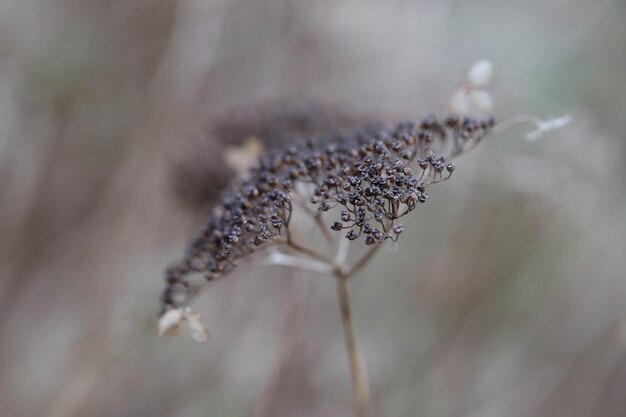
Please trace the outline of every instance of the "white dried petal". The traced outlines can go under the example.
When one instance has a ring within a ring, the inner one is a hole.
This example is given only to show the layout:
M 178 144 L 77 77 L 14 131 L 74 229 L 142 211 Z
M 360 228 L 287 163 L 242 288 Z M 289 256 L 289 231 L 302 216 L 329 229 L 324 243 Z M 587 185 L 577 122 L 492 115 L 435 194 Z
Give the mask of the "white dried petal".
M 549 119 L 545 121 L 540 122 L 537 126 L 536 130 L 530 132 L 525 135 L 525 139 L 528 141 L 534 141 L 540 139 L 544 134 L 553 130 L 558 129 L 567 125 L 572 121 L 572 117 L 569 115 L 565 115 L 560 117 Z
M 453 114 L 454 113 L 461 115 L 465 115 L 469 114 L 470 108 L 470 102 L 468 97 L 466 93 L 459 89 L 452 97 L 449 104 L 450 110 Z
M 484 112 L 490 111 L 493 106 L 493 102 L 492 98 L 488 92 L 481 89 L 470 91 L 469 95 L 469 99 L 474 107 L 478 110 Z
M 162 337 L 165 336 L 173 336 L 178 334 L 180 330 L 181 325 L 185 319 L 182 309 L 176 309 L 170 309 L 163 313 L 159 319 L 157 327 L 158 336 Z
M 189 312 L 185 314 L 185 318 L 189 327 L 192 337 L 197 341 L 203 342 L 209 340 L 210 336 L 205 318 L 201 314 Z
M 488 60 L 481 60 L 474 63 L 469 70 L 467 76 L 467 81 L 471 83 L 475 87 L 483 87 L 489 84 L 493 74 L 493 64 Z

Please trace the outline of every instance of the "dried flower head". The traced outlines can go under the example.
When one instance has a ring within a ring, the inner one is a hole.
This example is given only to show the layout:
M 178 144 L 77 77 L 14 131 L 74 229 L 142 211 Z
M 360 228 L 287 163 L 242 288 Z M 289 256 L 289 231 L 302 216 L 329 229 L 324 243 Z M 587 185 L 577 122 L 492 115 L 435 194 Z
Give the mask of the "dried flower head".
M 162 297 L 163 311 L 183 306 L 197 289 L 188 277 L 201 273 L 207 281 L 211 281 L 231 271 L 241 259 L 273 242 L 290 241 L 293 211 L 297 207 L 314 208 L 319 215 L 328 212 L 332 219 L 326 227 L 350 241 L 361 239 L 368 245 L 379 245 L 386 240 L 396 241 L 405 228 L 397 221 L 428 199 L 427 190 L 431 185 L 449 179 L 456 167 L 448 159 L 476 146 L 494 124 L 494 119 L 481 120 L 451 116 L 442 120 L 427 118 L 420 122 L 404 122 L 390 128 L 378 124 L 347 132 L 333 131 L 297 140 L 281 149 L 266 151 L 244 177 L 236 179 L 224 193 L 220 204 L 212 209 L 204 226 L 190 244 L 183 259 L 169 267 L 166 273 L 166 287 Z

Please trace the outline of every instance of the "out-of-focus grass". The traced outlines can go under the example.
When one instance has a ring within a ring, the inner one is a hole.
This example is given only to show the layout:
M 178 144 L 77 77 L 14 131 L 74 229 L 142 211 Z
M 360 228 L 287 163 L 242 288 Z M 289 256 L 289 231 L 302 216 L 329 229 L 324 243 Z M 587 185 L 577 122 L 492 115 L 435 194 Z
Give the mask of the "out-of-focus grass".
M 163 266 L 177 255 L 201 219 L 178 202 L 171 190 L 169 154 L 185 134 L 203 123 L 206 114 L 237 104 L 282 97 L 339 101 L 356 109 L 417 117 L 446 110 L 447 100 L 473 60 L 489 57 L 497 69 L 492 91 L 498 117 L 530 112 L 544 117 L 572 113 L 573 124 L 532 145 L 520 140 L 525 130 L 520 126 L 492 139 L 457 162 L 454 180 L 432 192 L 431 200 L 408 219 L 399 248 L 386 251 L 355 281 L 357 321 L 368 359 L 374 391 L 372 415 L 620 416 L 625 405 L 626 293 L 624 250 L 626 243 L 625 155 L 626 9 L 620 1 L 478 2 L 318 2 L 181 0 L 141 1 L 61 1 L 53 2 L 3 1 L 0 5 L 0 399 L 4 416 L 53 416 L 350 415 L 349 386 L 333 285 L 324 279 L 277 270 L 238 272 L 200 296 L 196 305 L 208 318 L 214 340 L 202 346 L 185 339 L 159 340 L 153 333 Z M 273 373 L 280 365 L 287 369 L 272 400 L 267 399 Z

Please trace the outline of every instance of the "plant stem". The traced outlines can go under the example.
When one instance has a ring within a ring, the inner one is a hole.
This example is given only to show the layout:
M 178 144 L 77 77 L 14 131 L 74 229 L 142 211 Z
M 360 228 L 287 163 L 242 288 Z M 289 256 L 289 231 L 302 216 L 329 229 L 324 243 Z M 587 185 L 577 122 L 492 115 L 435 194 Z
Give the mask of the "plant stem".
M 306 255 L 312 258 L 325 263 L 331 266 L 335 267 L 333 259 L 318 252 L 312 249 L 302 246 L 294 241 L 292 240 L 288 240 L 284 241 L 280 240 L 276 240 L 277 243 L 285 244 L 292 249 L 296 251 Z
M 344 334 L 351 372 L 354 401 L 354 405 L 355 417 L 365 417 L 369 401 L 369 386 L 366 367 L 364 357 L 358 347 L 355 332 L 348 289 L 348 282 L 347 277 L 337 276 L 337 285 L 341 314 Z
M 374 254 L 378 251 L 382 244 L 379 243 L 372 247 L 358 260 L 351 266 L 348 273 L 346 277 L 352 276 L 361 269 L 372 259 Z

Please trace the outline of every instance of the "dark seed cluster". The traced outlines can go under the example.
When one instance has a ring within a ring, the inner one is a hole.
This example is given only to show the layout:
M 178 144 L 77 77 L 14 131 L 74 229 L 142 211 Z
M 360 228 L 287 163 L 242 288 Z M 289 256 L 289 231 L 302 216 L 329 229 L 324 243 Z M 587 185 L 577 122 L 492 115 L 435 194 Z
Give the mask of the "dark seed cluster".
M 404 122 L 390 128 L 371 126 L 345 133 L 334 132 L 298 140 L 282 149 L 267 152 L 261 156 L 256 167 L 252 168 L 245 180 L 236 180 L 225 193 L 221 203 L 211 211 L 205 226 L 191 243 L 183 260 L 171 266 L 166 273 L 167 284 L 162 300 L 164 309 L 181 304 L 189 293 L 188 275 L 201 272 L 210 281 L 233 269 L 239 259 L 277 239 L 289 240 L 292 212 L 296 206 L 313 209 L 327 221 L 331 230 L 342 234 L 349 240 L 363 239 L 366 245 L 376 245 L 386 240 L 396 241 L 405 228 L 397 221 L 429 198 L 426 191 L 430 185 L 448 179 L 456 167 L 447 160 L 475 146 L 494 124 L 494 119 L 480 120 L 450 116 L 442 120 L 427 118 L 420 122 Z

